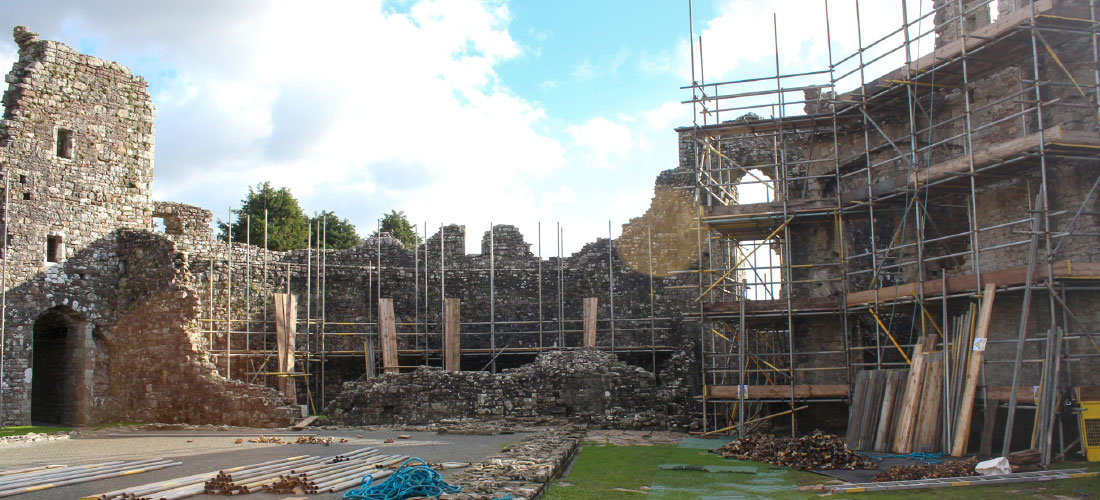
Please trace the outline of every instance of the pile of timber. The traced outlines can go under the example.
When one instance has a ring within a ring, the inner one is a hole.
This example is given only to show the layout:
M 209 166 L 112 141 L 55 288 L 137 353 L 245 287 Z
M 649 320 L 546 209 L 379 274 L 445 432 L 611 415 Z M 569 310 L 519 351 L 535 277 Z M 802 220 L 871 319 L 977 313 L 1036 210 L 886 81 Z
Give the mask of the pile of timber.
M 962 457 L 969 441 L 974 402 L 991 314 L 996 285 L 991 283 L 985 287 L 980 314 L 976 315 L 975 306 L 955 318 L 944 330 L 950 337 L 938 346 L 939 335 L 931 334 L 920 337 L 910 355 L 901 350 L 910 364 L 908 369 L 860 371 L 856 374 L 845 441 L 853 449 L 900 453 L 919 453 L 942 452 Z M 951 443 L 944 438 L 950 429 Z
M 881 482 L 928 479 L 976 476 L 975 467 L 979 461 L 975 456 L 965 460 L 950 461 L 937 464 L 920 464 L 894 467 L 878 473 L 872 477 L 871 482 Z
M 138 461 L 111 461 L 82 466 L 65 466 L 51 465 L 28 468 L 0 473 L 0 497 L 4 497 L 75 484 L 136 474 L 180 465 L 181 462 L 158 458 Z
M 734 441 L 712 452 L 727 458 L 757 461 L 802 470 L 859 469 L 873 469 L 877 466 L 869 459 L 851 451 L 838 436 L 817 432 L 797 438 L 779 437 L 763 434 L 753 434 Z
M 314 472 L 315 491 L 337 491 L 355 486 L 366 471 L 373 471 L 400 461 L 406 457 L 379 457 L 377 449 L 361 449 L 349 453 L 327 457 L 299 456 L 246 465 L 141 485 L 85 497 L 80 500 L 176 500 L 203 494 L 219 494 L 232 495 L 264 491 L 265 487 L 283 481 L 293 471 L 325 471 L 325 478 L 342 480 L 340 482 L 315 480 L 323 476 Z

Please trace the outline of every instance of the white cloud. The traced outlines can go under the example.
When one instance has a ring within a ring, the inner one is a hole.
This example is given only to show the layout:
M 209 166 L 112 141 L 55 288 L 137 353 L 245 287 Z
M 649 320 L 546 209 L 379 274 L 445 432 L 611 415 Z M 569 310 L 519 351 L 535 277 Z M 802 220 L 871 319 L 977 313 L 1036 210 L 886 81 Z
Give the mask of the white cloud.
M 646 111 L 643 114 L 650 127 L 657 130 L 667 131 L 671 127 L 683 125 L 690 121 L 690 106 L 677 101 L 664 102 L 660 107 Z
M 587 166 L 597 168 L 614 168 L 613 161 L 626 155 L 634 145 L 630 129 L 623 124 L 613 122 L 603 117 L 595 117 L 582 124 L 568 127 L 567 131 L 575 144 L 585 150 L 584 160 Z

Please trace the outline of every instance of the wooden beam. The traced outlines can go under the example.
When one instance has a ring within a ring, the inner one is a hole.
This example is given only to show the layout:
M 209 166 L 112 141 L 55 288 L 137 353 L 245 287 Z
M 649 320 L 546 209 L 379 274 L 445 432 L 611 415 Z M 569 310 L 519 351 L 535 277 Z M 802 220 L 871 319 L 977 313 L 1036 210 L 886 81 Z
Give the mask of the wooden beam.
M 379 324 L 382 348 L 383 360 L 383 368 L 385 373 L 399 373 L 399 367 L 397 348 L 396 329 L 393 302 L 393 298 L 379 298 Z
M 801 385 L 795 386 L 795 398 L 839 398 L 848 396 L 848 386 L 844 384 L 821 384 L 817 385 Z M 746 389 L 745 398 L 754 400 L 763 399 L 789 399 L 791 394 L 791 387 L 787 385 L 748 385 Z M 737 385 L 708 385 L 705 390 L 708 398 L 721 399 L 738 399 Z
M 295 355 L 296 316 L 297 309 L 296 296 L 292 294 L 277 293 L 273 295 L 277 350 L 277 373 L 290 373 L 294 371 Z M 281 375 L 277 379 L 278 390 L 284 394 L 291 404 L 297 405 L 295 384 L 293 378 Z
M 461 371 L 461 343 L 460 338 L 461 300 L 457 298 L 446 298 L 444 305 L 444 314 L 445 318 L 444 327 L 444 366 L 447 371 Z
M 958 457 L 965 453 L 970 432 L 974 401 L 991 318 L 996 289 L 996 284 L 991 282 L 986 284 L 982 297 L 981 308 L 968 363 L 963 394 L 958 411 L 953 443 L 950 451 L 952 456 Z
M 598 303 L 598 298 L 594 297 L 587 297 L 583 299 L 583 347 L 596 347 L 596 342 L 597 311 Z
M 1066 260 L 1054 262 L 1054 279 L 1089 278 L 1100 277 L 1100 263 L 1088 262 L 1075 262 Z M 981 272 L 982 283 L 996 283 L 1002 286 L 1025 284 L 1027 271 L 1025 266 L 992 271 Z M 912 283 L 878 289 L 878 302 L 885 302 L 901 298 L 917 297 L 917 285 Z M 976 290 L 977 279 L 974 273 L 960 276 L 946 278 L 946 288 L 948 293 L 957 293 Z M 846 299 L 849 306 L 875 303 L 875 290 L 867 290 L 848 294 Z M 925 296 L 940 294 L 943 289 L 943 283 L 939 279 L 923 282 L 923 288 Z M 1034 274 L 1034 282 L 1038 283 L 1051 277 L 1046 266 L 1038 266 Z

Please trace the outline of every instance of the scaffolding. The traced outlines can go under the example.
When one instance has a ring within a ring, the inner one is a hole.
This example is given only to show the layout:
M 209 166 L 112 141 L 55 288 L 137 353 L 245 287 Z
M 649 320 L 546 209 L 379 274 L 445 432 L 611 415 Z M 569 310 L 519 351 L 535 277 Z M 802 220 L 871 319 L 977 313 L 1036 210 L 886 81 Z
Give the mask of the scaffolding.
M 487 267 L 451 267 L 445 245 L 447 227 L 440 225 L 438 254 L 430 255 L 426 222 L 423 242 L 413 250 L 411 262 L 386 262 L 380 225 L 373 240 L 373 262 L 358 265 L 329 263 L 329 255 L 338 251 L 327 248 L 327 231 L 323 222 L 310 226 L 309 247 L 300 255 L 287 254 L 273 261 L 265 233 L 263 246 L 233 242 L 231 233 L 207 251 L 192 258 L 200 263 L 204 305 L 199 322 L 211 359 L 230 377 L 274 386 L 273 376 L 303 378 L 312 405 L 324 406 L 327 392 L 339 388 L 326 378 L 326 365 L 333 359 L 362 359 L 360 378 L 376 375 L 382 347 L 378 300 L 408 293 L 400 287 L 414 287 L 403 306 L 411 320 L 395 322 L 401 369 L 444 365 L 444 298 L 448 298 L 447 279 L 456 275 L 488 275 L 488 317 L 479 317 L 464 311 L 460 327 L 463 341 L 484 347 L 461 347 L 461 356 L 482 370 L 498 371 L 497 362 L 503 356 L 533 356 L 542 352 L 580 347 L 584 318 L 568 316 L 566 301 L 568 282 L 586 271 L 567 265 L 560 222 L 556 228 L 555 256 L 544 259 L 540 222 L 535 265 L 507 266 L 497 262 L 496 226 L 489 224 Z M 646 275 L 647 269 L 635 269 L 640 263 L 626 264 L 614 254 L 620 249 L 611 238 L 612 225 L 609 220 L 606 260 L 608 268 L 606 294 L 597 298 L 608 306 L 597 320 L 597 330 L 606 334 L 596 347 L 614 353 L 648 357 L 648 365 L 656 374 L 660 357 L 679 350 L 675 342 L 668 341 L 674 319 L 658 310 L 653 272 L 654 245 L 652 228 L 646 228 L 645 257 L 648 261 L 648 314 L 637 316 L 615 314 L 616 281 L 631 271 Z M 294 354 L 301 372 L 283 373 L 273 368 L 276 356 L 275 319 L 269 311 L 275 293 L 299 293 L 304 282 L 305 291 L 295 329 L 299 348 Z M 527 274 L 538 283 L 536 319 L 501 318 L 497 305 L 497 273 Z M 334 291 L 328 280 L 333 272 L 353 273 L 365 278 L 365 310 L 361 321 L 332 314 L 326 300 Z M 555 296 L 545 293 L 543 283 L 552 279 Z M 394 274 L 412 278 L 394 282 L 385 276 Z M 247 228 L 252 223 L 246 214 L 242 221 Z
M 796 406 L 804 402 L 849 402 L 856 370 L 909 367 L 907 353 L 920 335 L 939 334 L 948 357 L 963 359 L 973 332 L 972 312 L 983 299 L 983 284 L 995 283 L 1000 303 L 1019 300 L 1018 336 L 989 339 L 978 400 L 992 413 L 999 402 L 1008 409 L 1002 452 L 1012 449 L 1014 419 L 1024 392 L 1037 410 L 1032 441 L 1048 464 L 1052 454 L 1054 416 L 1063 388 L 1076 385 L 1068 365 L 1093 362 L 1100 352 L 1095 333 L 1067 295 L 1096 293 L 1100 265 L 1067 250 L 1096 243 L 1096 212 L 1088 210 L 1096 196 L 1100 106 L 1096 1 L 961 0 L 925 1 L 915 17 L 904 0 L 899 2 L 899 24 L 881 37 L 866 43 L 857 0 L 823 0 L 829 64 L 820 70 L 783 74 L 779 51 L 782 25 L 774 18 L 775 73 L 733 81 L 707 82 L 703 75 L 703 41 L 692 24 L 692 83 L 686 86 L 694 112 L 693 125 L 677 130 L 693 147 L 692 165 L 680 171 L 695 178 L 700 274 L 693 316 L 700 319 L 699 340 L 703 347 L 703 421 L 708 431 L 746 432 L 746 422 L 778 403 L 787 407 L 792 434 L 797 427 Z M 842 3 L 854 8 L 858 49 L 837 59 L 829 9 Z M 952 423 L 961 402 L 959 363 L 948 363 L 945 375 L 943 450 L 950 450 Z M 738 186 L 763 185 L 769 195 L 763 200 L 738 200 Z M 1083 180 L 1079 190 L 1055 189 L 1055 176 L 1077 172 Z M 738 248 L 738 260 L 715 261 L 706 250 L 718 246 Z M 1011 373 L 1011 384 L 1002 387 L 983 382 L 994 371 Z M 999 78 L 1017 84 L 1015 89 L 985 89 Z M 997 343 L 1014 354 L 1008 357 L 990 356 Z M 1023 359 L 1028 346 L 1040 349 L 1038 358 Z M 759 258 L 766 245 L 777 255 Z

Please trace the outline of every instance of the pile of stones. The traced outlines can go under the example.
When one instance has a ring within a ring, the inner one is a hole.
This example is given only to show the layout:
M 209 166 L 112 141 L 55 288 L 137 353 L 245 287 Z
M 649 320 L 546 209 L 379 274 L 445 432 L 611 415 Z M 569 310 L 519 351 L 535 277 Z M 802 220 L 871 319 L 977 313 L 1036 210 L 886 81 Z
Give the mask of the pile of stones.
M 671 388 L 659 386 L 652 372 L 621 362 L 615 355 L 593 349 L 541 353 L 533 363 L 496 374 L 482 371 L 449 372 L 435 367 L 423 367 L 411 372 L 383 375 L 370 381 L 345 383 L 342 392 L 326 407 L 326 413 L 336 424 L 358 426 L 383 425 L 426 425 L 450 419 L 476 419 L 486 421 L 551 425 L 567 422 L 605 428 L 662 429 L 684 429 L 691 425 L 691 417 L 683 402 L 687 385 L 678 384 Z
M 447 482 L 460 485 L 462 489 L 461 493 L 446 495 L 442 498 L 454 500 L 486 500 L 503 497 L 510 493 L 514 500 L 532 500 L 540 497 L 550 482 L 561 474 L 571 461 L 577 451 L 578 444 L 584 435 L 584 430 L 577 425 L 547 430 L 509 447 L 456 475 Z

